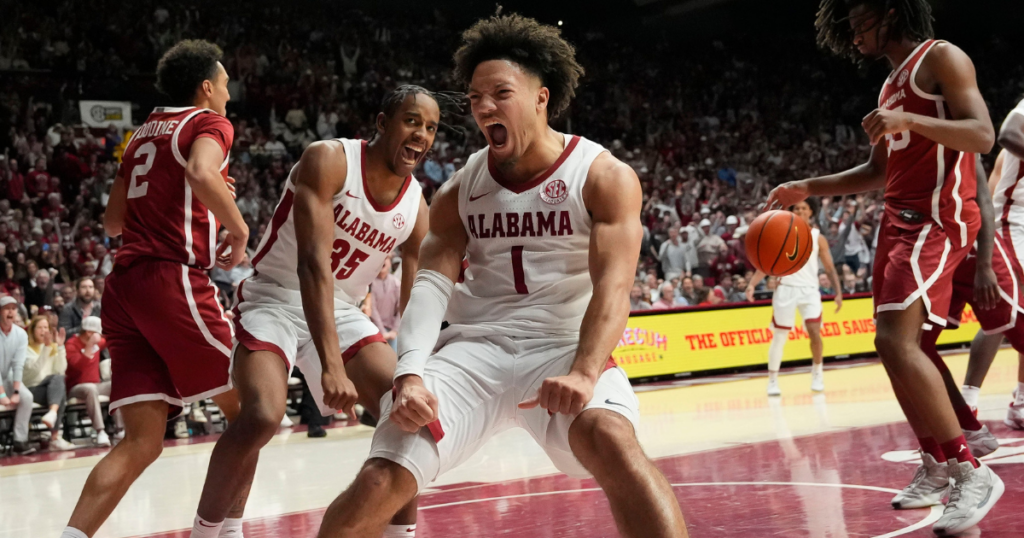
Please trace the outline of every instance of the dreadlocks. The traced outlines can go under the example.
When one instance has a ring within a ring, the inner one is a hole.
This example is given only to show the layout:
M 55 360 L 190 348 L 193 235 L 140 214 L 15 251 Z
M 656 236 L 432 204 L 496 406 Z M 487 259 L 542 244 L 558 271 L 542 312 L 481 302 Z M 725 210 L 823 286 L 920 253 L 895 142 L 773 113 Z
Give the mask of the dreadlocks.
M 849 11 L 856 6 L 863 5 L 867 6 L 878 15 L 879 20 L 874 28 L 860 31 L 880 31 L 883 25 L 887 27 L 887 40 L 901 40 L 905 38 L 920 41 L 931 39 L 934 35 L 932 24 L 931 6 L 927 0 L 821 0 L 815 23 L 817 34 L 817 42 L 820 47 L 829 49 L 836 55 L 850 58 L 856 62 L 863 60 L 853 43 L 854 32 L 849 23 Z
M 382 101 L 380 109 L 387 117 L 391 117 L 408 97 L 422 94 L 436 101 L 442 117 L 449 114 L 456 114 L 461 112 L 464 99 L 464 95 L 456 92 L 433 92 L 417 85 L 402 85 L 387 94 Z

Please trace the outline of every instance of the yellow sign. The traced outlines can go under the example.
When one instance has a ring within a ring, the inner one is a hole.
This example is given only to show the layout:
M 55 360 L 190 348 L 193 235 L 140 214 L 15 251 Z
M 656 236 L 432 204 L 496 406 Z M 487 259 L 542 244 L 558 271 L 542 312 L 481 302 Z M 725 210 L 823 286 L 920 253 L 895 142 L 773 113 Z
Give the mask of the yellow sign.
M 638 314 L 630 317 L 623 335 L 612 355 L 616 363 L 624 368 L 630 378 L 639 378 L 767 364 L 767 353 L 773 334 L 769 326 L 773 309 L 767 304 L 733 308 L 687 311 L 658 314 Z M 874 352 L 873 299 L 868 297 L 844 300 L 842 310 L 836 315 L 832 301 L 823 302 L 822 334 L 825 357 L 832 357 Z M 970 342 L 981 327 L 969 307 L 963 313 L 960 329 L 943 331 L 938 344 Z M 808 336 L 801 322 L 790 332 L 783 356 L 784 361 L 811 359 Z

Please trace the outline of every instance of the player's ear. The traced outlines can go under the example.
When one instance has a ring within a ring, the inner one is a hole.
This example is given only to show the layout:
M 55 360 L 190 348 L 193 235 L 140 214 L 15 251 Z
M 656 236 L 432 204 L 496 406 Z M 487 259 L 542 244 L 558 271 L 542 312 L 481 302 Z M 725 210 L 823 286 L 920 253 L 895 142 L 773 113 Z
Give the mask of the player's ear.
M 379 112 L 376 121 L 376 127 L 379 134 L 383 135 L 384 131 L 385 131 L 387 118 L 383 112 Z
M 212 95 L 214 90 L 214 86 L 212 81 L 208 79 L 204 79 L 201 85 L 201 90 L 204 97 L 208 97 Z
M 550 95 L 548 88 L 542 86 L 538 92 L 537 99 L 537 103 L 536 103 L 538 112 L 545 112 L 549 103 Z

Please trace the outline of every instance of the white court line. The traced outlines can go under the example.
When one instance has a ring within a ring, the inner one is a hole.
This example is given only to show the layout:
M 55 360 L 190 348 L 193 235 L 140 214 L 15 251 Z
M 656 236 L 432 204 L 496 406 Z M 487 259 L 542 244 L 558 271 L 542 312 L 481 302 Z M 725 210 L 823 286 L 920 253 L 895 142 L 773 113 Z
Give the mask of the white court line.
M 825 487 L 856 489 L 889 493 L 899 493 L 899 490 L 881 487 L 849 484 L 796 482 L 714 482 L 680 483 L 671 484 L 672 487 L 742 486 L 792 486 Z M 601 488 L 581 488 L 581 489 L 531 493 L 465 500 L 422 507 L 418 507 L 420 511 L 424 511 L 438 508 L 501 500 L 546 496 L 573 493 L 602 491 Z M 941 505 L 931 506 L 929 514 L 922 520 L 912 525 L 883 535 L 879 535 L 871 538 L 891 538 L 909 533 L 931 524 L 938 520 L 941 516 L 943 509 Z

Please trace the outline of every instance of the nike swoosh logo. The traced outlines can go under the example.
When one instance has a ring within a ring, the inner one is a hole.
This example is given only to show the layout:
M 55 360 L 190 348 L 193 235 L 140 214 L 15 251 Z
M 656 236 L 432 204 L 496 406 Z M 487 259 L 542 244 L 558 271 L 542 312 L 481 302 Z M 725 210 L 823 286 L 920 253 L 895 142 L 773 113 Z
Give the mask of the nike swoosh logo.
M 609 399 L 605 399 L 605 403 L 611 405 L 615 405 L 623 407 L 627 409 L 629 408 L 625 405 L 620 403 L 614 402 Z
M 469 201 L 472 202 L 490 194 L 490 193 L 494 191 L 489 191 L 485 193 L 480 195 L 474 196 L 470 196 Z
M 350 191 L 346 191 L 345 195 L 351 198 L 360 199 L 361 197 L 356 196 L 352 195 Z
M 791 261 L 795 261 L 799 248 L 799 236 L 797 236 L 796 239 L 795 245 L 792 254 L 787 254 L 787 258 Z

